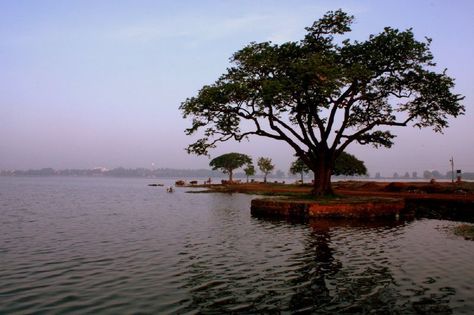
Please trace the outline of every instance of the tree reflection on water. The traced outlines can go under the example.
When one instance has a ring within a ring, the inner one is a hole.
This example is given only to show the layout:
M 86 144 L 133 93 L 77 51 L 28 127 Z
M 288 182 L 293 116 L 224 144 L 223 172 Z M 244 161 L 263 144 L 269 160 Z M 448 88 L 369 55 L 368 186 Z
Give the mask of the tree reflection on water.
M 299 270 L 300 276 L 290 282 L 295 292 L 291 298 L 288 309 L 293 313 L 345 314 L 453 314 L 452 310 L 449 306 L 449 297 L 455 293 L 448 290 L 442 294 L 432 294 L 427 296 L 422 288 L 412 288 L 410 297 L 403 296 L 399 291 L 399 286 L 391 271 L 389 264 L 384 263 L 386 259 L 377 258 L 382 263 L 374 264 L 368 258 L 366 266 L 361 267 L 359 261 L 356 267 L 352 266 L 350 261 L 344 264 L 336 257 L 341 254 L 331 240 L 332 230 L 343 229 L 351 231 L 378 230 L 395 229 L 406 222 L 391 220 L 375 220 L 371 221 L 351 220 L 334 220 L 321 219 L 308 222 L 311 230 L 305 241 L 305 252 L 302 257 L 304 264 Z
M 255 218 L 276 239 L 269 239 L 264 230 L 259 230 L 261 240 L 224 234 L 219 238 L 212 237 L 211 241 L 190 239 L 186 241 L 191 254 L 181 261 L 187 270 L 182 273 L 189 296 L 179 302 L 183 306 L 178 312 L 254 314 L 267 313 L 320 314 L 452 314 L 448 299 L 456 292 L 452 290 L 429 292 L 426 285 L 414 282 L 404 283 L 400 277 L 400 266 L 390 260 L 395 246 L 390 241 L 400 236 L 406 221 L 386 220 L 317 220 L 303 223 Z M 219 255 L 210 254 L 211 248 L 218 251 Z M 289 244 L 280 244 L 286 238 Z

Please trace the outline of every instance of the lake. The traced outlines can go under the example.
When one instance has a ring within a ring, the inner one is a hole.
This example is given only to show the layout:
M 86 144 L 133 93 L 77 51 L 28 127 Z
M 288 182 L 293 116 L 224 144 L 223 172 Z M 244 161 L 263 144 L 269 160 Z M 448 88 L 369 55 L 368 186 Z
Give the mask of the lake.
M 474 242 L 452 235 L 450 228 L 460 223 L 442 220 L 422 219 L 409 221 L 395 220 L 334 221 L 322 220 L 300 223 L 255 218 L 250 215 L 250 201 L 254 196 L 239 194 L 188 194 L 185 188 L 178 188 L 171 194 L 166 192 L 165 187 L 148 187 L 147 184 L 159 182 L 169 185 L 174 181 L 157 179 L 48 177 L 40 178 L 0 177 L 0 314 L 253 314 L 257 313 L 369 314 L 474 314 Z

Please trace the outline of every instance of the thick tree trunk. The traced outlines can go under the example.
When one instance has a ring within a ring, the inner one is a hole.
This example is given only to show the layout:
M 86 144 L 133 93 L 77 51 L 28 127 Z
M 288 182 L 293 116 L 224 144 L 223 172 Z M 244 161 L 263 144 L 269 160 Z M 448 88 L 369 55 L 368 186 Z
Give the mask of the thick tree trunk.
M 231 170 L 229 170 L 229 183 L 232 183 L 233 181 L 233 171 Z
M 301 172 L 301 184 L 305 183 L 303 182 L 304 178 L 304 174 L 305 173 Z
M 321 161 L 317 164 L 317 168 L 314 172 L 314 180 L 312 194 L 319 196 L 328 195 L 332 195 L 333 193 L 331 181 L 332 170 L 329 163 Z

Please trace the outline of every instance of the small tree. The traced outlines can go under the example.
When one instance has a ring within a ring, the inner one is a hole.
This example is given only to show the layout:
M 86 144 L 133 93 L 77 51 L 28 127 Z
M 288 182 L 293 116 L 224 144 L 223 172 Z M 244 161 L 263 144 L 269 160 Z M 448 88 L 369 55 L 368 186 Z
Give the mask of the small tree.
M 344 152 L 336 159 L 333 172 L 334 175 L 344 175 L 348 176 L 361 175 L 367 175 L 367 169 L 363 161 L 357 159 L 354 155 Z
M 275 166 L 272 164 L 272 160 L 269 158 L 260 157 L 257 163 L 260 170 L 264 175 L 264 183 L 268 182 L 267 181 L 267 176 L 270 172 L 271 173 Z
M 246 175 L 247 179 L 247 184 L 249 181 L 249 176 L 254 176 L 255 174 L 255 168 L 253 164 L 251 162 L 249 165 L 248 163 L 245 169 L 244 167 L 244 171 Z
M 301 175 L 301 183 L 305 182 L 304 181 L 304 174 L 310 173 L 309 172 L 310 170 L 308 166 L 299 158 L 298 158 L 294 161 L 293 161 L 290 167 L 290 173 L 294 175 L 299 174 Z
M 233 152 L 232 153 L 228 153 L 217 157 L 210 161 L 209 165 L 211 166 L 213 170 L 220 170 L 224 173 L 229 174 L 229 182 L 233 182 L 233 171 L 241 167 L 246 164 L 251 164 L 252 162 L 251 158 L 247 155 Z
M 344 152 L 342 152 L 340 156 L 336 159 L 333 171 L 334 175 L 344 175 L 348 176 L 361 175 L 367 175 L 367 169 L 365 166 L 364 162 L 358 159 L 354 155 Z M 289 169 L 292 174 L 301 173 L 301 180 L 303 183 L 303 173 L 308 173 L 310 170 L 308 166 L 299 158 L 292 163 L 292 168 Z

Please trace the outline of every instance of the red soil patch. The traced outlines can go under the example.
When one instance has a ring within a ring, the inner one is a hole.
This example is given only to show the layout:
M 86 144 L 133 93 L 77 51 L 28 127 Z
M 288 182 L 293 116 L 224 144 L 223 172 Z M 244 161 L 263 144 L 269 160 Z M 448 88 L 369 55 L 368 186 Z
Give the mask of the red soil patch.
M 413 199 L 427 199 L 452 200 L 465 200 L 474 201 L 474 183 L 464 183 L 454 184 L 445 182 L 432 184 L 425 182 L 398 182 L 394 183 L 382 182 L 343 181 L 342 181 L 340 182 L 335 182 L 333 186 L 335 193 L 339 195 L 358 196 L 370 196 Z M 283 184 L 244 183 L 242 184 L 235 184 L 222 186 L 218 189 L 213 189 L 218 190 L 233 192 L 271 194 L 310 194 L 312 186 L 308 184 L 303 185 Z

